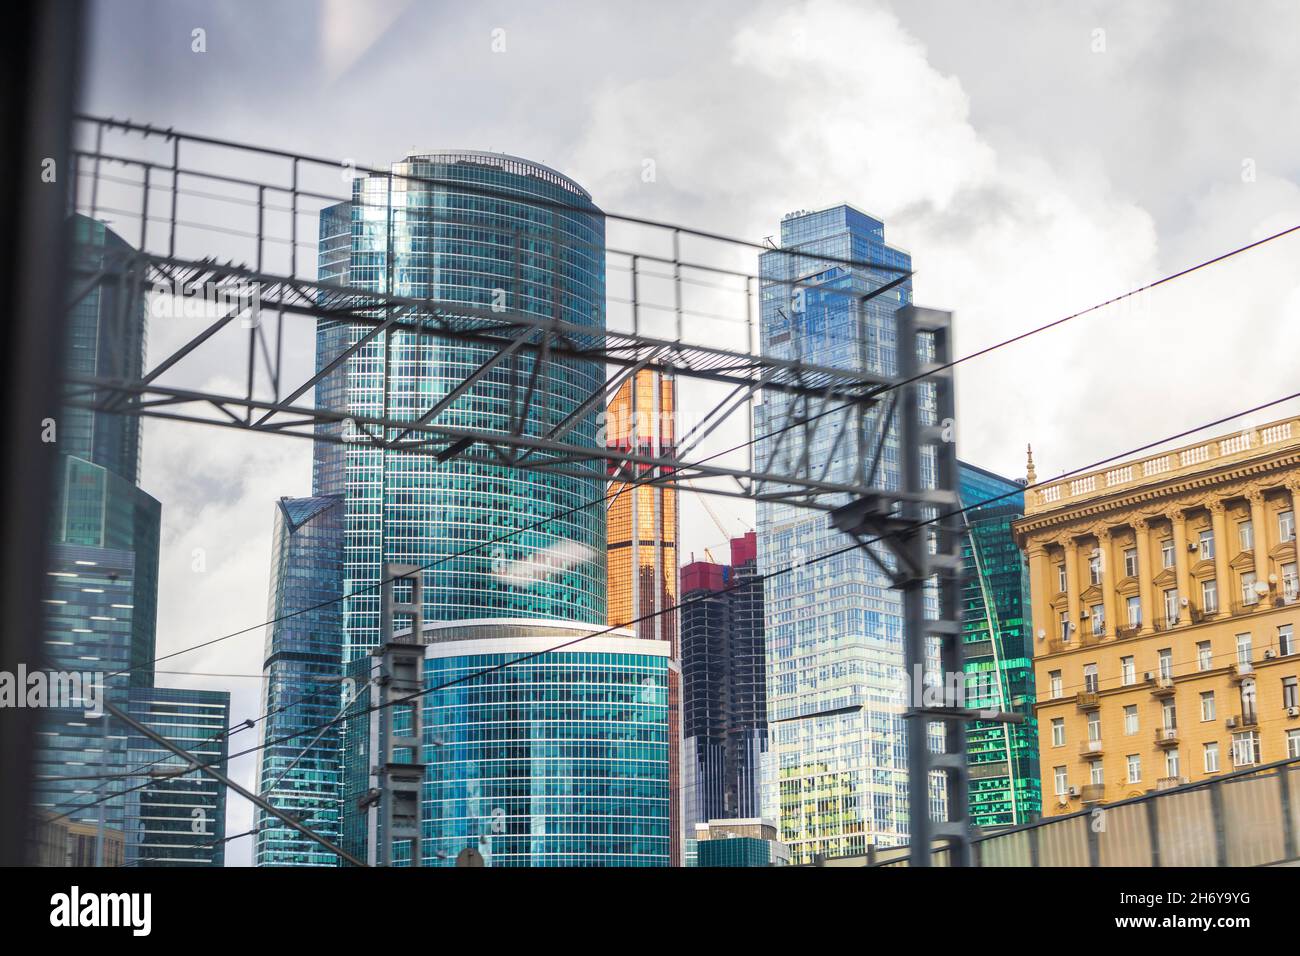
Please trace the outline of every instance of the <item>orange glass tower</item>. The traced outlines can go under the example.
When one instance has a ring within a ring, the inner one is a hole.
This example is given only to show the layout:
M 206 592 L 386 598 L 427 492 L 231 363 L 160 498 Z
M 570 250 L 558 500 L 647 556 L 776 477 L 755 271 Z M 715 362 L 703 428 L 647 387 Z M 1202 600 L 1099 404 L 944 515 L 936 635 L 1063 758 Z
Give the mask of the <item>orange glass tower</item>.
M 683 865 L 683 846 L 681 790 L 681 684 L 678 618 L 678 550 L 679 530 L 676 488 L 662 483 L 639 484 L 635 482 L 662 477 L 656 468 L 633 463 L 611 471 L 607 512 L 608 624 L 631 629 L 640 639 L 668 641 L 671 661 L 668 677 L 669 715 L 670 852 L 673 866 Z M 676 452 L 676 387 L 672 375 L 642 369 L 623 382 L 608 405 L 606 416 L 606 446 L 645 456 L 672 458 Z
M 634 485 L 636 481 L 658 477 L 649 466 L 632 465 L 611 474 L 607 522 L 609 625 L 632 628 L 641 638 L 670 641 L 674 660 L 679 656 L 676 612 L 658 613 L 677 604 L 678 546 L 677 491 L 662 484 Z M 609 447 L 657 457 L 671 457 L 675 452 L 675 381 L 671 376 L 643 369 L 620 385 L 607 410 L 606 440 Z

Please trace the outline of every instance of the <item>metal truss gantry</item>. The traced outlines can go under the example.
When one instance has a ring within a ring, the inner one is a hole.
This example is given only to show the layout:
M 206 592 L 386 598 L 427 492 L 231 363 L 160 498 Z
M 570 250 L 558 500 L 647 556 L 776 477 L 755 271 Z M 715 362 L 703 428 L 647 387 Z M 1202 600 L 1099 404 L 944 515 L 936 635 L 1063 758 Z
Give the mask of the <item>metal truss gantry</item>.
M 808 288 L 848 298 L 861 330 L 868 301 L 899 286 L 910 274 L 900 267 L 773 248 L 708 232 L 510 194 L 511 201 L 602 217 L 607 231 L 628 240 L 603 246 L 608 290 L 604 330 L 568 320 L 557 303 L 548 313 L 408 296 L 316 279 L 316 236 L 321 209 L 355 199 L 346 174 L 393 179 L 473 193 L 485 187 L 404 176 L 393 171 L 181 133 L 113 119 L 81 117 L 71 208 L 93 218 L 112 218 L 113 229 L 134 248 L 107 252 L 75 277 L 69 307 L 100 286 L 116 286 L 121 309 L 152 290 L 221 304 L 199 329 L 139 376 L 69 374 L 68 403 L 98 410 L 568 475 L 677 484 L 687 490 L 835 512 L 835 525 L 860 537 L 879 538 L 897 560 L 889 575 L 904 595 L 908 670 L 923 666 L 933 639 L 939 640 L 942 669 L 960 672 L 960 519 L 934 520 L 958 507 L 955 446 L 939 434 L 953 414 L 949 314 L 904 307 L 898 314 L 898 374 L 891 376 L 809 362 L 792 342 L 793 358 L 766 353 L 759 347 L 758 304 L 770 295 L 789 302 Z M 388 351 L 382 362 L 384 414 L 360 417 L 315 401 L 316 386 L 373 342 L 385 348 L 398 334 L 472 346 L 479 363 L 418 415 L 400 418 L 387 410 Z M 680 438 L 672 457 L 572 440 L 573 429 L 603 409 L 620 384 L 644 368 L 721 387 L 726 395 Z M 945 837 L 967 859 L 964 716 L 952 710 L 937 714 L 913 707 L 908 731 L 914 846 Z M 603 363 L 607 379 L 559 424 L 531 428 L 539 371 L 554 361 Z M 295 320 L 314 330 L 321 320 L 355 325 L 360 337 L 313 374 L 291 382 L 284 348 Z M 516 383 L 510 429 L 469 428 L 452 423 L 451 406 L 491 375 Z M 705 441 L 734 416 L 742 416 L 748 440 L 754 403 L 776 393 L 795 398 L 772 403 L 764 442 L 746 442 L 746 463 L 728 464 L 699 454 Z M 904 486 L 886 492 L 874 478 L 889 426 L 871 413 L 886 392 L 897 392 Z M 793 281 L 763 278 L 749 271 L 760 250 L 803 259 Z M 870 291 L 828 291 L 815 277 L 831 267 L 848 267 L 873 277 Z M 860 458 L 851 481 L 832 477 L 831 463 L 850 429 L 858 429 Z M 931 771 L 947 777 L 948 822 L 932 823 L 927 812 Z M 239 367 L 243 389 L 219 389 L 195 380 L 194 369 Z M 500 241 L 516 277 L 525 268 L 522 236 Z M 943 727 L 944 752 L 931 754 L 926 739 L 931 720 Z M 526 256 L 561 262 L 563 249 L 529 249 Z M 813 461 L 810 450 L 830 442 L 825 461 Z
M 207 324 L 138 377 L 69 374 L 69 403 L 98 410 L 208 424 L 328 442 L 356 444 L 589 478 L 595 473 L 618 479 L 653 472 L 669 483 L 690 482 L 693 491 L 826 509 L 873 490 L 863 468 L 853 482 L 830 480 L 828 467 L 779 460 L 786 442 L 808 448 L 830 414 L 843 407 L 865 429 L 865 416 L 890 377 L 757 352 L 757 299 L 775 284 L 795 290 L 809 283 L 762 281 L 736 265 L 766 247 L 704 232 L 601 212 L 608 228 L 630 233 L 632 249 L 607 248 L 610 310 L 604 332 L 566 319 L 557 306 L 550 315 L 419 298 L 320 281 L 300 268 L 321 208 L 351 199 L 351 189 L 308 189 L 309 168 L 411 180 L 394 173 L 104 119 L 82 118 L 74 207 L 92 218 L 107 218 L 133 249 L 108 251 L 91 267 L 81 260 L 69 305 L 107 284 L 119 288 L 121 308 L 154 290 L 222 305 Z M 357 416 L 313 401 L 315 386 L 372 342 L 386 343 L 399 333 L 476 347 L 481 363 L 417 417 Z M 727 387 L 727 396 L 682 437 L 672 459 L 611 447 L 595 448 L 569 440 L 574 426 L 601 409 L 623 381 L 643 368 Z M 545 431 L 529 429 L 538 371 L 553 361 L 603 362 L 612 374 L 569 417 Z M 796 396 L 773 426 L 768 460 L 731 464 L 690 458 L 725 422 L 747 415 L 753 403 L 775 392 Z M 318 320 L 345 320 L 366 332 L 325 367 L 300 381 L 289 381 L 285 354 L 286 324 L 297 319 L 314 329 Z M 513 430 L 470 430 L 450 423 L 452 406 L 484 378 L 512 374 L 519 383 Z M 218 390 L 196 384 L 189 369 L 239 363 L 244 388 Z M 907 270 L 884 264 L 852 263 L 881 273 L 881 287 L 853 297 L 855 308 L 903 281 Z M 516 236 L 512 245 L 521 258 L 562 260 L 562 250 L 526 250 Z M 233 229 L 224 217 L 240 214 L 250 220 L 251 231 Z M 150 143 L 170 154 L 164 163 L 150 157 Z M 529 198 L 528 204 L 592 211 Z M 125 141 L 113 150 L 104 141 L 115 134 Z M 455 190 L 473 193 L 478 187 L 456 182 Z M 697 247 L 694 260 L 682 254 L 685 245 Z M 267 166 L 279 166 L 280 177 L 266 175 Z M 823 267 L 845 261 L 818 257 Z M 189 205 L 204 219 L 187 216 Z

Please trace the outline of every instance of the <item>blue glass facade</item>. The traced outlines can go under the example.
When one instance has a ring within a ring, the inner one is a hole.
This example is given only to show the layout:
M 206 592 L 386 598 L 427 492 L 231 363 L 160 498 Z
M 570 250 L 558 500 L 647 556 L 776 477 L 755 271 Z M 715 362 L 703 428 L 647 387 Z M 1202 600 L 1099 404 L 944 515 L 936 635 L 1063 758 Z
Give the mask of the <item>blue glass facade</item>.
M 777 502 L 760 502 L 757 509 L 760 572 L 795 566 L 795 570 L 764 582 L 769 744 L 763 815 L 779 820 L 781 836 L 796 863 L 809 862 L 815 854 L 834 856 L 864 854 L 868 845 L 906 844 L 908 831 L 906 748 L 902 716 L 903 626 L 900 596 L 866 555 L 856 550 L 822 561 L 820 557 L 852 544 L 851 539 L 830 527 L 826 516 Z M 817 255 L 910 268 L 910 255 L 885 243 L 883 223 L 847 205 L 788 215 L 781 224 L 780 246 L 812 257 L 773 251 L 762 254 L 761 346 L 765 354 L 886 375 L 897 372 L 895 310 L 911 302 L 911 280 L 862 304 L 860 297 L 897 277 L 893 273 L 817 260 Z M 846 414 L 827 416 L 816 431 L 809 460 L 829 463 L 828 480 L 851 481 L 861 461 L 871 459 L 884 410 L 874 409 L 859 420 Z M 755 437 L 774 429 L 793 398 L 770 395 L 755 413 Z M 899 482 L 897 437 L 890 428 L 876 481 L 893 488 Z M 798 433 L 790 432 L 781 453 L 796 462 L 805 449 Z M 755 443 L 756 461 L 765 463 L 775 444 L 772 438 Z M 931 811 L 944 812 L 936 789 Z
M 134 600 L 134 555 L 129 551 L 54 543 L 50 548 L 44 640 L 45 661 L 28 669 L 90 675 L 92 682 L 101 687 L 104 701 L 125 709 L 129 702 L 129 673 L 133 633 L 130 607 Z M 73 823 L 125 832 L 125 807 L 119 796 L 100 802 L 102 798 L 122 793 L 131 782 L 115 776 L 126 771 L 126 728 L 106 713 L 94 716 L 76 702 L 72 707 L 51 707 L 42 711 L 33 758 L 34 808 L 45 816 L 64 816 Z
M 224 866 L 226 788 L 211 776 L 195 771 L 161 778 L 161 774 L 173 774 L 188 766 L 188 762 L 134 729 L 128 733 L 127 764 L 132 768 L 149 766 L 149 775 L 160 778 L 126 794 L 126 864 L 140 866 Z M 128 709 L 135 720 L 225 773 L 229 739 L 226 733 L 230 723 L 230 696 L 228 692 L 170 688 L 133 688 Z M 132 778 L 133 785 L 143 780 Z
M 342 499 L 339 495 L 307 498 L 282 498 L 276 508 L 268 605 L 268 629 L 264 663 L 263 742 L 300 735 L 262 750 L 258 792 L 279 809 L 306 813 L 312 829 L 334 842 L 339 838 L 341 775 L 338 726 L 319 729 L 339 715 L 341 705 L 342 653 L 341 605 Z M 336 866 L 337 857 L 264 811 L 259 811 L 255 863 L 264 866 Z
M 65 406 L 60 412 L 55 436 L 59 453 L 48 530 L 50 545 L 45 594 L 43 660 L 31 662 L 28 669 L 90 675 L 104 683 L 103 700 L 126 709 L 132 689 L 149 688 L 153 683 L 161 510 L 159 502 L 138 488 L 140 431 L 138 417 Z M 127 809 L 120 795 L 134 781 L 115 776 L 128 770 L 127 730 L 112 717 L 87 715 L 83 706 L 43 710 L 34 755 L 34 807 L 44 816 L 58 816 L 96 830 L 130 831 Z M 139 377 L 144 361 L 146 321 L 145 298 L 105 281 L 87 291 L 69 308 L 65 365 L 72 374 L 112 378 Z M 74 219 L 74 263 L 80 274 L 92 274 L 133 250 L 101 222 L 77 215 Z
M 604 635 L 591 638 L 570 650 L 547 653 L 423 697 L 426 776 L 423 804 L 423 865 L 451 865 L 465 847 L 478 847 L 490 867 L 670 866 L 669 685 L 671 667 L 667 642 Z M 485 622 L 437 630 L 426 650 L 425 682 L 430 687 L 537 652 L 592 630 L 524 622 Z
M 970 775 L 969 808 L 971 823 L 982 828 L 1012 826 L 1037 820 L 1041 812 L 1041 784 L 1038 751 L 1027 565 L 1012 535 L 1012 522 L 1024 515 L 1023 485 L 966 463 L 959 463 L 960 493 L 968 529 L 963 544 L 964 568 L 962 603 L 964 667 L 967 674 L 967 707 L 1021 713 L 1025 722 L 1018 724 L 974 720 L 968 727 L 967 746 Z
M 604 508 L 587 507 L 526 532 L 522 528 L 599 498 L 604 492 L 604 471 L 593 464 L 590 478 L 574 478 L 477 462 L 467 453 L 441 463 L 432 456 L 383 451 L 354 442 L 317 452 L 315 494 L 346 493 L 344 529 L 344 657 L 365 653 L 379 642 L 379 583 L 386 561 L 431 566 L 424 576 L 425 618 L 430 621 L 495 617 L 538 617 L 596 623 L 606 620 Z M 489 316 L 503 310 L 559 320 L 597 331 L 604 329 L 604 222 L 584 189 L 544 166 L 497 154 L 436 152 L 411 156 L 392 167 L 392 176 L 365 176 L 354 181 L 352 203 L 322 211 L 319 271 L 323 279 L 366 290 L 432 299 Z M 354 418 L 378 417 L 414 422 L 494 353 L 481 346 L 451 339 L 397 332 L 379 335 L 322 383 L 317 400 Z M 558 425 L 605 381 L 604 363 L 551 358 L 533 382 L 534 356 L 525 350 L 499 364 L 441 413 L 440 424 L 510 432 L 522 414 L 524 434 L 537 435 Z M 541 581 L 511 581 L 500 570 L 550 547 L 578 544 L 578 561 Z M 318 369 L 365 334 L 369 326 L 324 319 L 318 324 Z M 566 440 L 596 448 L 597 409 L 567 431 Z M 531 204 L 529 198 L 578 206 L 576 212 Z M 345 218 L 351 250 L 343 257 Z M 524 394 L 533 396 L 529 410 L 519 407 Z M 334 426 L 346 438 L 351 425 Z
M 431 456 L 377 449 L 355 440 L 374 428 L 364 418 L 415 421 L 494 354 L 473 342 L 400 332 L 379 335 L 319 382 L 316 402 L 348 416 L 322 433 L 343 443 L 316 442 L 313 493 L 341 498 L 338 560 L 339 638 L 342 673 L 355 689 L 347 711 L 360 712 L 370 703 L 371 650 L 380 642 L 380 582 L 389 563 L 422 566 L 425 626 L 466 629 L 460 638 L 443 630 L 427 664 L 430 683 L 507 660 L 520 640 L 539 650 L 566 628 L 604 624 L 607 614 L 605 509 L 597 503 L 607 487 L 601 466 L 578 478 L 482 462 L 474 449 L 441 462 Z M 425 732 L 447 742 L 428 745 L 422 862 L 438 866 L 486 836 L 490 866 L 669 865 L 668 703 L 677 679 L 666 642 L 642 641 L 636 651 L 608 652 L 597 638 L 576 652 L 548 655 L 428 697 Z M 321 211 L 318 274 L 324 282 L 436 301 L 471 324 L 483 325 L 501 310 L 559 320 L 575 327 L 574 341 L 604 329 L 604 221 L 584 189 L 546 167 L 500 154 L 437 152 L 412 155 L 384 175 L 355 180 L 352 200 Z M 563 424 L 565 441 L 598 448 L 598 409 L 574 414 L 605 383 L 604 363 L 550 358 L 542 366 L 525 350 L 497 365 L 441 411 L 439 423 L 537 436 Z M 344 718 L 337 746 L 341 765 L 339 840 L 350 853 L 367 856 L 367 819 L 357 804 L 369 788 L 369 716 Z M 323 369 L 371 328 L 361 323 L 322 319 L 317 326 L 317 369 Z M 331 562 L 293 551 L 280 574 L 328 591 Z M 544 575 L 510 574 L 512 567 L 552 548 L 567 559 Z M 321 723 L 289 706 L 283 723 L 292 729 Z

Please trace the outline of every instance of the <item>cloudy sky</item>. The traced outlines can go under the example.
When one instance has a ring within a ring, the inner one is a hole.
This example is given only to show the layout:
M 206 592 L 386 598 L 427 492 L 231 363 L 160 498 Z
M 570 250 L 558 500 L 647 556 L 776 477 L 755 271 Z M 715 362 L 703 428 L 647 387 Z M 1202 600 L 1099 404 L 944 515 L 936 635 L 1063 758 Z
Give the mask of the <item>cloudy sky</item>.
M 499 150 L 543 161 L 585 184 L 604 208 L 758 240 L 776 233 L 783 213 L 847 201 L 885 220 L 887 239 L 914 255 L 916 301 L 956 312 L 959 355 L 1088 306 L 1300 222 L 1300 4 L 1293 2 L 942 0 L 664 3 L 235 2 L 104 0 L 94 5 L 84 106 L 87 111 L 380 166 L 416 148 L 453 147 Z M 1032 441 L 1041 479 L 1297 390 L 1300 343 L 1300 234 L 1293 235 L 963 366 L 958 382 L 960 456 L 1011 476 L 1024 474 L 1024 445 Z M 273 500 L 310 491 L 309 446 L 236 432 L 152 422 L 146 424 L 144 487 L 163 501 L 164 533 L 158 650 L 164 653 L 264 621 Z M 159 668 L 254 676 L 261 668 L 261 630 L 161 664 Z M 162 683 L 233 688 L 236 719 L 258 715 L 256 679 L 163 675 Z M 717 544 L 722 536 L 695 504 L 685 505 L 686 550 Z M 155 360 L 191 326 L 155 322 L 149 336 Z M 230 384 L 239 371 L 196 364 L 191 385 Z M 740 504 L 715 508 L 733 533 L 750 519 Z M 232 797 L 228 832 L 247 830 L 252 812 Z M 249 839 L 229 845 L 231 863 L 248 862 Z M 293 360 L 310 369 L 310 337 L 302 336 Z M 233 770 L 251 786 L 254 766 L 242 759 Z M 206 52 L 193 51 L 195 29 L 204 30 Z M 1296 413 L 1285 405 L 1255 420 Z

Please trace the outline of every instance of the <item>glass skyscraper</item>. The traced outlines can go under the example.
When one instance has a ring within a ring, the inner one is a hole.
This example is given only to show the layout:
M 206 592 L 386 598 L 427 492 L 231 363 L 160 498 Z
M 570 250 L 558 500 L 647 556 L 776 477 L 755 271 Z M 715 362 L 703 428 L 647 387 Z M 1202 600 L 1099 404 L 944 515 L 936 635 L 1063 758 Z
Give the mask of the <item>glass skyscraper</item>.
M 590 478 L 568 477 L 472 459 L 473 448 L 446 461 L 410 450 L 387 451 L 360 441 L 331 447 L 318 443 L 314 494 L 344 494 L 343 617 L 345 658 L 366 652 L 380 640 L 379 582 L 389 561 L 424 566 L 425 620 L 531 617 L 598 623 L 606 621 L 605 518 L 603 506 L 581 507 L 605 494 L 604 470 L 593 463 Z M 581 186 L 544 166 L 501 154 L 450 151 L 415 154 L 392 166 L 391 175 L 355 179 L 352 202 L 322 211 L 319 275 L 353 288 L 435 300 L 453 314 L 458 307 L 473 311 L 468 317 L 505 311 L 561 320 L 602 334 L 604 327 L 604 224 L 598 210 Z M 354 418 L 380 417 L 413 423 L 495 353 L 486 347 L 426 333 L 382 332 L 322 383 L 317 400 Z M 535 354 L 525 349 L 496 366 L 442 410 L 437 421 L 448 426 L 541 435 L 557 427 L 606 381 L 603 363 L 551 357 L 534 380 Z M 318 369 L 370 330 L 362 323 L 323 319 L 318 324 Z M 597 447 L 598 425 L 596 411 L 579 417 L 565 436 L 572 443 Z M 538 581 L 527 570 L 548 549 L 565 556 L 566 566 Z M 348 439 L 367 429 L 345 423 L 335 427 Z M 346 223 L 351 253 L 342 255 Z M 552 519 L 534 530 L 522 530 L 544 518 Z
M 48 531 L 50 544 L 45 597 L 44 660 L 31 662 L 30 670 L 82 674 L 104 685 L 104 700 L 126 710 L 131 688 L 149 688 L 153 683 L 161 509 L 158 501 L 139 489 L 140 426 L 136 416 L 68 406 L 61 410 L 54 439 L 59 451 Z M 95 833 L 97 858 L 108 831 L 130 832 L 121 793 L 134 781 L 115 776 L 128 770 L 126 729 L 108 714 L 93 716 L 78 706 L 45 709 L 34 754 L 34 808 L 42 819 L 57 817 Z M 106 282 L 92 287 L 69 307 L 65 365 L 70 373 L 100 377 L 138 377 L 144 361 L 146 320 L 145 298 Z M 131 254 L 131 247 L 100 221 L 75 216 L 73 261 L 79 278 L 100 271 L 112 258 Z
M 967 675 L 967 707 L 1019 713 L 1025 718 L 1021 724 L 975 720 L 968 725 L 969 809 L 971 824 L 983 828 L 1012 826 L 1037 820 L 1041 811 L 1041 785 L 1038 755 L 1027 564 L 1012 535 L 1012 522 L 1024 516 L 1024 485 L 963 462 L 959 464 L 960 493 L 967 529 L 963 544 L 964 570 L 962 595 L 964 668 Z
M 130 729 L 127 744 L 127 761 L 131 768 L 145 768 L 150 784 L 126 793 L 126 865 L 149 866 L 223 866 L 225 854 L 225 785 L 199 771 L 181 772 L 189 763 L 143 734 Z M 230 697 L 229 692 L 172 688 L 133 688 L 128 711 L 135 720 L 225 773 L 230 719 Z M 144 782 L 136 776 L 131 785 Z
M 670 783 L 670 678 L 676 680 L 667 642 L 639 639 L 626 630 L 611 631 L 556 622 L 503 621 L 445 624 L 425 628 L 425 683 L 430 688 L 590 634 L 596 634 L 571 648 L 547 653 L 424 696 L 425 774 L 423 865 L 451 865 L 466 847 L 479 848 L 488 866 L 669 866 L 671 862 Z
M 341 800 L 340 732 L 338 725 L 325 726 L 339 715 L 342 702 L 342 496 L 283 498 L 277 503 L 272 540 L 271 575 L 268 602 L 268 627 L 264 666 L 262 742 L 300 735 L 266 747 L 261 753 L 258 792 L 279 809 L 307 814 L 312 830 L 337 843 Z M 266 812 L 259 809 L 255 862 L 264 866 L 336 866 L 337 857 Z
M 379 418 L 413 423 L 437 405 L 439 424 L 537 437 L 556 430 L 568 442 L 596 449 L 601 439 L 599 409 L 582 406 L 606 384 L 603 362 L 539 356 L 525 348 L 492 365 L 459 395 L 451 391 L 498 353 L 449 335 L 395 331 L 376 335 L 320 381 L 316 401 L 347 416 L 339 425 L 324 426 L 314 452 L 313 500 L 338 496 L 338 644 L 348 710 L 340 731 L 340 845 L 363 858 L 370 848 L 364 804 L 369 789 L 369 714 L 353 717 L 371 702 L 372 651 L 381 640 L 382 583 L 391 564 L 422 567 L 428 686 L 512 658 L 521 642 L 533 650 L 606 626 L 606 471 L 592 463 L 588 476 L 572 477 L 485 460 L 472 445 L 439 460 L 416 447 L 383 449 L 364 440 Z M 490 865 L 668 864 L 669 860 L 669 709 L 677 673 L 667 641 L 601 636 L 425 697 L 427 733 L 421 862 L 444 863 L 486 834 L 494 837 Z M 410 155 L 385 174 L 354 180 L 352 200 L 321 211 L 318 274 L 323 281 L 360 290 L 433 300 L 437 311 L 477 330 L 490 327 L 501 312 L 557 319 L 597 337 L 604 331 L 604 220 L 583 187 L 544 166 L 502 154 L 440 151 Z M 331 590 L 329 562 L 281 543 L 275 574 L 321 594 Z M 323 317 L 317 324 L 317 368 L 322 371 L 374 325 Z M 283 721 L 290 732 L 323 722 L 288 705 Z M 389 428 L 386 439 L 411 446 L 424 437 Z M 330 805 L 322 777 L 316 807 Z M 332 745 L 323 739 L 312 755 L 325 757 Z
M 757 512 L 760 572 L 794 568 L 764 582 L 770 770 L 763 816 L 778 819 L 782 838 L 796 864 L 817 856 L 862 855 L 870 844 L 885 846 L 908 842 L 906 742 L 903 721 L 903 625 L 901 596 L 860 548 L 822 561 L 823 556 L 851 545 L 853 539 L 831 528 L 826 515 L 774 501 L 760 501 Z M 892 273 L 817 259 L 819 255 L 910 269 L 910 255 L 885 243 L 883 223 L 849 206 L 841 205 L 818 211 L 790 213 L 781 223 L 780 247 L 810 255 L 800 256 L 777 250 L 762 253 L 761 343 L 764 354 L 887 375 L 897 371 L 894 311 L 911 301 L 910 280 L 863 303 L 860 298 L 897 277 Z M 852 481 L 860 462 L 870 460 L 884 415 L 879 406 L 859 418 L 848 413 L 827 416 L 817 427 L 809 460 L 828 464 L 827 480 Z M 775 428 L 793 397 L 770 394 L 756 410 L 755 438 Z M 900 477 L 897 439 L 891 428 L 875 481 L 896 488 Z M 787 433 L 778 460 L 797 461 L 804 448 L 798 432 Z M 776 447 L 775 438 L 755 442 L 756 462 L 765 463 Z M 945 811 L 936 787 L 931 809 L 936 816 Z

